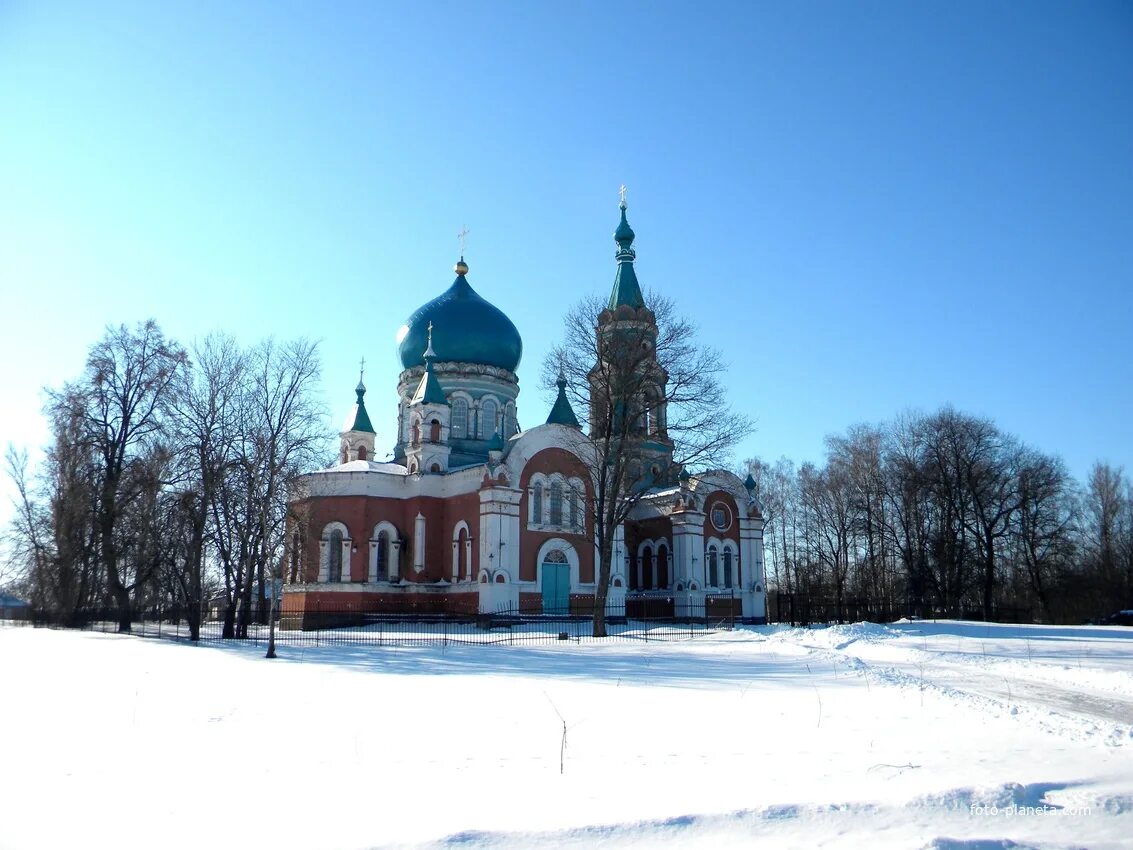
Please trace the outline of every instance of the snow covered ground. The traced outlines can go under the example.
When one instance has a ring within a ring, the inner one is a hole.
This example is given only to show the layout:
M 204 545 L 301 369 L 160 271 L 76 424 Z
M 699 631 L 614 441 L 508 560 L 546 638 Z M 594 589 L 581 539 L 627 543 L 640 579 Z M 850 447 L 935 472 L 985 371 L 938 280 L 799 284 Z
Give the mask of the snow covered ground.
M 0 628 L 0 848 L 348 848 L 412 845 L 479 848 L 566 847 L 888 847 L 980 850 L 1027 847 L 1129 848 L 1133 838 L 1133 628 L 1071 628 L 922 622 L 809 630 L 766 627 L 665 644 L 633 642 L 447 647 L 282 647 L 279 661 L 262 659 L 262 646 L 193 646 L 165 641 L 25 628 Z

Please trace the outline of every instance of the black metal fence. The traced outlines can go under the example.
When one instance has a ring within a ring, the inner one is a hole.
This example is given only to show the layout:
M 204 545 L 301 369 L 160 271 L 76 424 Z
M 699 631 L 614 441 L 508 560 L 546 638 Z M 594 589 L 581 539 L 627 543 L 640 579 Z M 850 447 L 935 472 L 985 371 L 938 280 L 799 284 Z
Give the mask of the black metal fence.
M 771 592 L 768 598 L 769 621 L 794 625 L 803 625 L 868 621 L 878 623 L 887 623 L 902 619 L 939 619 L 984 621 L 1006 623 L 1033 623 L 1033 611 L 1029 608 L 994 606 L 989 617 L 985 618 L 983 608 L 974 604 L 958 605 L 946 605 L 933 599 L 921 600 L 876 600 L 857 598 L 846 598 L 839 602 L 831 597 Z
M 732 595 L 705 598 L 704 602 L 678 616 L 673 601 L 651 597 L 648 602 L 632 597 L 607 615 L 606 638 L 594 638 L 593 617 L 581 614 L 547 614 L 509 609 L 492 613 L 391 614 L 364 611 L 356 607 L 319 607 L 297 612 L 276 612 L 275 640 L 278 646 L 394 645 L 504 645 L 612 640 L 643 641 L 680 641 L 734 628 L 739 619 Z M 118 608 L 86 609 L 63 616 L 58 612 L 31 609 L 25 618 L 0 621 L 0 626 L 63 628 L 110 633 L 119 632 Z M 132 612 L 130 633 L 135 636 L 189 641 L 191 634 L 186 609 L 179 607 L 145 608 Z M 225 635 L 224 621 L 206 618 L 199 627 L 200 643 L 223 642 L 267 644 L 270 626 L 262 622 L 246 626 L 246 636 Z

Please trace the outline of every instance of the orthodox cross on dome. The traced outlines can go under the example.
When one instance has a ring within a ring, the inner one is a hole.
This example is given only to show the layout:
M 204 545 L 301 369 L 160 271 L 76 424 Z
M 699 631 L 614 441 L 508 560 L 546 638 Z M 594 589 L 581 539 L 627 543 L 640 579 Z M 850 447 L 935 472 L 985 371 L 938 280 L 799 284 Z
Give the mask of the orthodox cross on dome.
M 362 396 L 365 392 L 364 377 L 365 358 L 363 357 L 360 362 L 360 372 L 359 381 L 355 391 L 358 393 L 358 403 L 361 403 Z
M 470 231 L 465 224 L 457 235 L 458 235 L 460 246 L 460 255 L 463 259 L 466 245 L 466 239 Z
M 626 203 L 627 188 L 623 183 L 619 189 L 620 206 L 625 207 Z

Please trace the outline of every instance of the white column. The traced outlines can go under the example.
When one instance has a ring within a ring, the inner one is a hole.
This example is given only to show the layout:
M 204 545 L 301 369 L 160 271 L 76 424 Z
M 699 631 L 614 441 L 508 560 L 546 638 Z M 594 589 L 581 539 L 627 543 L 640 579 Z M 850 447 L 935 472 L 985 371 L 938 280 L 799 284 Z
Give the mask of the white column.
M 520 526 L 519 503 L 522 491 L 504 487 L 493 487 L 480 491 L 480 567 L 492 573 L 502 570 L 506 571 L 511 581 L 518 580 Z
M 611 565 L 611 578 L 615 575 L 620 575 L 623 579 L 623 583 L 628 583 L 628 576 L 626 572 L 626 556 L 627 552 L 624 541 L 624 525 L 619 524 L 616 528 L 615 531 L 611 555 L 613 562 Z M 598 563 L 598 551 L 596 547 L 595 565 Z
M 766 617 L 766 587 L 763 566 L 763 520 L 759 518 L 740 517 L 740 557 L 742 581 L 740 586 L 742 591 L 743 617 L 759 620 Z
M 352 541 L 348 539 L 344 539 L 342 543 L 342 566 L 340 579 L 341 583 L 351 583 L 352 545 Z
M 388 566 L 389 581 L 396 584 L 400 579 L 400 553 L 401 543 L 399 539 L 393 539 L 390 544 L 391 551 L 390 554 L 390 560 Z
M 459 579 L 459 557 L 460 559 L 459 543 L 459 539 L 454 539 L 452 543 L 452 583 L 456 583 Z
M 367 582 L 372 583 L 377 582 L 378 549 L 379 544 L 377 540 L 371 540 L 369 543 L 369 558 L 367 574 Z
M 468 574 L 467 578 L 471 580 L 475 579 L 472 575 L 472 545 L 471 534 L 465 537 L 464 548 L 464 558 Z
M 425 562 L 425 541 L 426 521 L 424 515 L 419 512 L 415 519 L 414 530 L 414 569 L 418 574 L 424 570 Z
M 704 512 L 687 510 L 672 514 L 673 546 L 673 572 L 677 581 L 681 582 L 687 590 L 690 581 L 696 580 L 701 588 L 705 587 L 703 527 Z
M 320 583 L 326 583 L 329 578 L 329 568 L 328 541 L 324 540 L 320 540 L 319 547 L 320 556 L 319 565 L 319 569 L 317 581 Z

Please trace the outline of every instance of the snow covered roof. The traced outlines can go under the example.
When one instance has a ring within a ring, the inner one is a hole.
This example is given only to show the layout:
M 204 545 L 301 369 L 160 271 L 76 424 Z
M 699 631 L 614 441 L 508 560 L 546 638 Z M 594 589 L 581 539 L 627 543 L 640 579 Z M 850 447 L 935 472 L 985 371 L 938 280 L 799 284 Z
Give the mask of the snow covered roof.
M 344 472 L 373 472 L 394 475 L 404 475 L 408 474 L 405 466 L 400 464 L 365 460 L 354 460 L 343 464 L 339 464 L 324 470 L 320 470 L 313 474 L 324 474 Z

